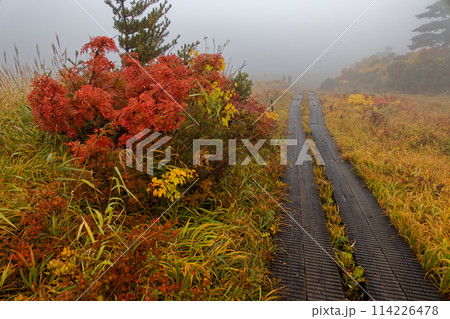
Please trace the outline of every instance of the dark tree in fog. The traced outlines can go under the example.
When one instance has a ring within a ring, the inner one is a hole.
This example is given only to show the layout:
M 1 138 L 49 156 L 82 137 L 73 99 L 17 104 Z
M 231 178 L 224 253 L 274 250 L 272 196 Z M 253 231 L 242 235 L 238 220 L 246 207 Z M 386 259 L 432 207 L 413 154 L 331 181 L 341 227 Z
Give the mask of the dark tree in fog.
M 435 47 L 450 48 L 450 0 L 441 0 L 427 7 L 427 11 L 416 16 L 419 19 L 429 19 L 430 21 L 413 30 L 414 32 L 418 32 L 419 34 L 412 38 L 412 44 L 408 47 L 412 50 L 429 47 Z
M 127 52 L 136 52 L 139 56 L 139 60 L 144 64 L 164 53 L 177 44 L 178 36 L 169 43 L 165 43 L 165 39 L 169 33 L 168 29 L 170 22 L 166 15 L 172 6 L 165 1 L 159 4 L 159 0 L 133 0 L 129 2 L 126 0 L 104 0 L 112 8 L 114 16 L 114 28 L 119 31 L 119 45 Z M 151 8 L 150 12 L 146 13 L 149 8 Z

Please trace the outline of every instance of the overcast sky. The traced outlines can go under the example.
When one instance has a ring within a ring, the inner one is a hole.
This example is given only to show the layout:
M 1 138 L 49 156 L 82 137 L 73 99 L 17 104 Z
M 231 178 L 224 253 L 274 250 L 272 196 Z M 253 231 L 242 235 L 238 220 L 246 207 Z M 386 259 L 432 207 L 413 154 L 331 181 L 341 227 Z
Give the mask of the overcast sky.
M 171 35 L 181 34 L 180 43 L 202 40 L 206 36 L 220 44 L 231 40 L 224 53 L 227 60 L 231 57 L 233 66 L 240 66 L 245 59 L 247 63 L 246 71 L 256 78 L 279 78 L 283 74 L 296 78 L 334 41 L 338 38 L 358 16 L 372 4 L 373 0 L 191 0 L 168 0 L 173 6 L 169 16 L 172 22 L 170 29 Z M 0 0 L 0 52 L 6 51 L 8 56 L 12 57 L 14 45 L 18 46 L 21 61 L 32 62 L 36 51 L 35 44 L 39 44 L 42 56 L 49 56 L 51 51 L 50 46 L 55 39 L 55 33 L 59 35 L 62 45 L 72 53 L 89 40 L 89 36 L 106 35 L 98 23 L 111 35 L 118 35 L 113 28 L 111 9 L 101 0 Z M 367 13 L 364 17 L 339 40 L 308 73 L 309 76 L 326 76 L 338 74 L 340 69 L 374 53 L 382 51 L 388 46 L 392 47 L 396 53 L 405 53 L 413 35 L 412 30 L 422 23 L 414 16 L 424 11 L 426 6 L 435 2 L 434 0 L 379 0 Z M 77 2 L 88 11 L 92 18 L 78 6 Z M 205 51 L 205 42 L 201 42 L 200 50 Z M 208 44 L 212 48 L 212 40 Z

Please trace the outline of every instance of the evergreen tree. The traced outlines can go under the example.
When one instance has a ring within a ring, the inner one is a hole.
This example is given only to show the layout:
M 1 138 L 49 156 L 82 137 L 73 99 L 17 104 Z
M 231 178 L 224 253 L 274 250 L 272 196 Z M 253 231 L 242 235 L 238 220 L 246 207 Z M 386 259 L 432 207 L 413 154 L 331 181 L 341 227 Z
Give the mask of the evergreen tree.
M 240 71 L 239 69 L 239 71 L 235 77 L 234 76 L 233 81 L 235 84 L 236 90 L 239 94 L 240 96 L 243 100 L 247 100 L 248 98 L 252 93 L 253 82 L 248 74 L 248 73 Z
M 438 46 L 444 48 L 450 48 L 450 0 L 441 0 L 427 7 L 428 11 L 418 15 L 416 17 L 420 19 L 429 19 L 433 20 L 413 30 L 415 32 L 421 33 L 412 38 L 412 43 L 409 47 L 412 51 L 421 48 Z
M 179 38 L 179 35 L 169 43 L 164 43 L 169 33 L 168 29 L 170 22 L 166 15 L 171 8 L 170 4 L 168 5 L 167 0 L 160 4 L 158 0 L 133 0 L 129 2 L 129 6 L 127 0 L 104 0 L 112 8 L 114 16 L 114 28 L 119 31 L 119 45 L 127 52 L 136 52 L 139 56 L 139 60 L 144 64 L 164 53 L 176 45 Z M 148 7 L 159 3 L 159 5 L 152 8 L 150 12 L 146 14 Z
M 180 49 L 177 52 L 177 56 L 181 58 L 186 66 L 187 65 L 188 65 L 192 59 L 192 54 L 197 48 L 200 43 L 201 42 L 197 41 L 190 44 L 186 44 L 182 45 Z

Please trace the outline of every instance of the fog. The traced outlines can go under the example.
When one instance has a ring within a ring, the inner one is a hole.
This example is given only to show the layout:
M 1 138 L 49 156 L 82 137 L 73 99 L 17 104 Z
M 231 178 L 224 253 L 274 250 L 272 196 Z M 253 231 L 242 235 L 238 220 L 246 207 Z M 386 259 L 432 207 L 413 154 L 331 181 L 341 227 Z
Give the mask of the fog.
M 225 57 L 236 69 L 246 61 L 246 71 L 256 79 L 279 79 L 283 74 L 296 79 L 320 55 L 372 4 L 374 0 L 282 0 L 275 1 L 261 0 L 169 0 L 173 6 L 169 15 L 171 22 L 169 39 L 180 33 L 180 44 L 201 40 L 200 51 L 213 50 L 213 38 L 216 45 L 230 41 L 224 52 Z M 41 55 L 47 62 L 51 57 L 51 43 L 55 41 L 55 34 L 59 35 L 62 46 L 72 53 L 88 41 L 90 36 L 105 35 L 118 35 L 113 26 L 111 9 L 101 0 L 0 0 L 0 52 L 5 51 L 10 63 L 16 44 L 22 62 L 32 63 L 36 52 L 35 44 L 39 44 Z M 337 75 L 341 69 L 361 59 L 390 47 L 397 53 L 408 52 L 407 46 L 413 34 L 412 30 L 422 23 L 414 17 L 435 0 L 380 0 L 305 74 L 305 79 L 321 80 L 326 77 Z M 87 13 L 78 6 L 77 2 L 86 9 Z

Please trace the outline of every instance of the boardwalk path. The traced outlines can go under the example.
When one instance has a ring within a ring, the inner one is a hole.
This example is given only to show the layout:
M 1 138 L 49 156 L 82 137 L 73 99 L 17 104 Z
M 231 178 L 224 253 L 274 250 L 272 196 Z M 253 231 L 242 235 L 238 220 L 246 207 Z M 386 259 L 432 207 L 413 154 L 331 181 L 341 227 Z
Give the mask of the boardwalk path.
M 344 300 L 344 296 L 337 265 L 330 256 L 333 256 L 331 244 L 315 180 L 311 162 L 306 162 L 299 166 L 293 166 L 305 141 L 305 135 L 301 124 L 300 105 L 302 96 L 297 94 L 290 107 L 288 125 L 288 139 L 297 139 L 297 147 L 288 147 L 288 159 L 292 166 L 287 167 L 283 182 L 290 184 L 290 193 L 286 207 L 292 213 L 291 217 L 285 216 L 284 221 L 276 240 L 277 246 L 276 258 L 272 267 L 274 275 L 281 281 L 280 285 L 284 287 L 282 297 L 286 300 Z M 320 249 L 318 245 L 303 231 L 302 226 L 325 250 Z

